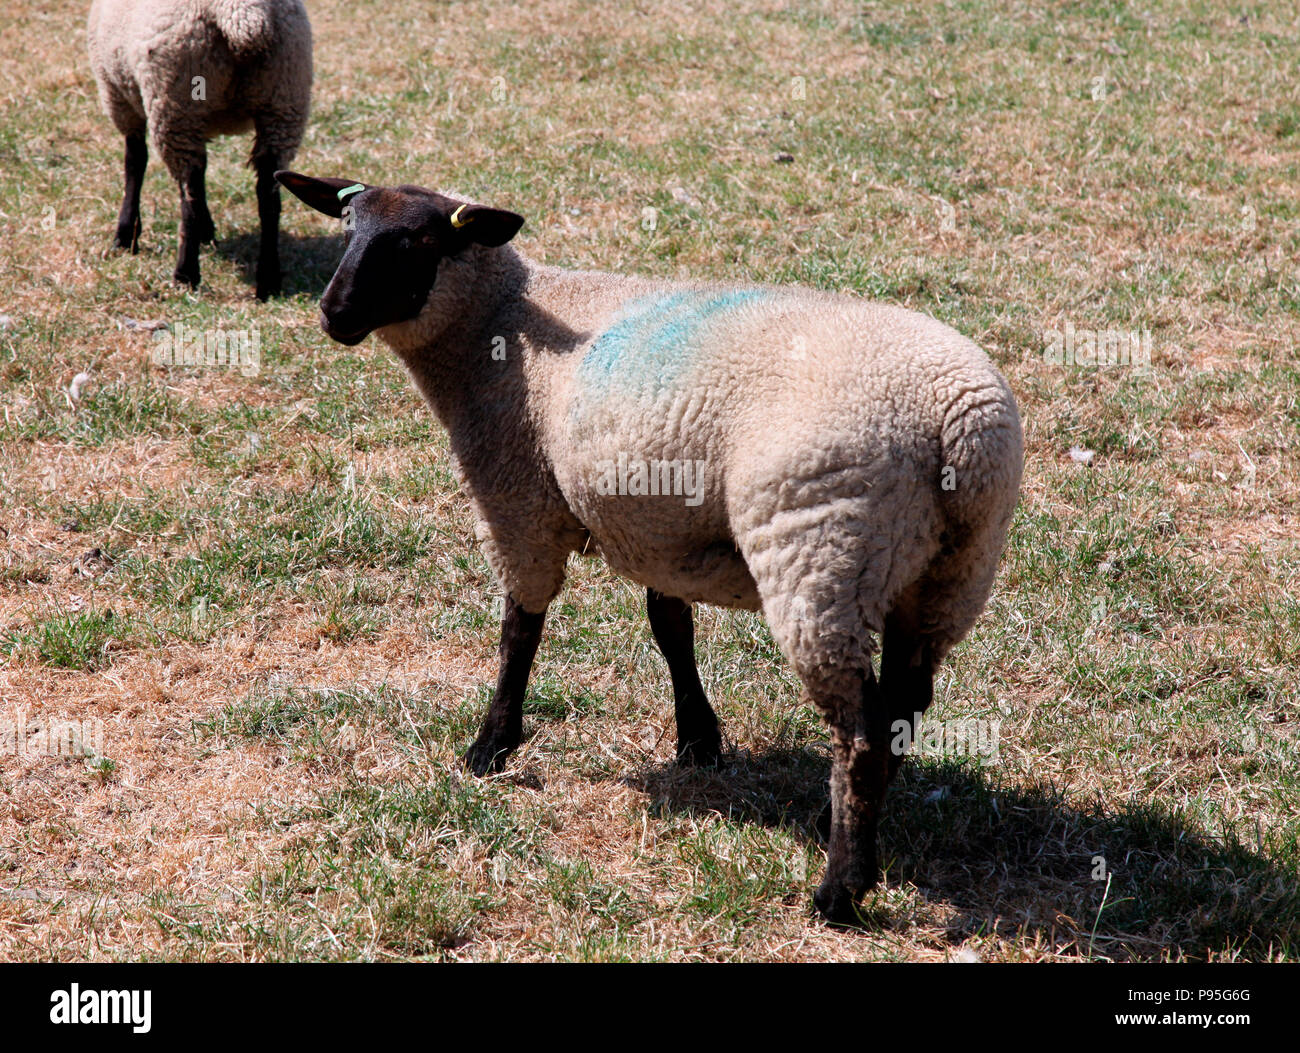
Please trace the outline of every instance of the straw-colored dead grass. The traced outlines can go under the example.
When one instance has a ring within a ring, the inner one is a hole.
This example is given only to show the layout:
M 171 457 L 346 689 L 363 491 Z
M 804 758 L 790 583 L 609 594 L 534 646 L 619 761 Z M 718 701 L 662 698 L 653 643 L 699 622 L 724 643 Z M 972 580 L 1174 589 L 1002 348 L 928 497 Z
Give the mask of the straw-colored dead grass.
M 629 4 L 598 16 L 573 1 L 428 5 L 316 0 L 316 114 L 295 168 L 325 174 L 456 187 L 521 209 L 528 252 L 564 265 L 839 287 L 928 310 L 978 339 L 1008 373 L 1026 420 L 1027 466 L 1022 505 L 991 609 L 940 679 L 934 719 L 1000 720 L 1000 764 L 985 771 L 943 759 L 917 762 L 894 791 L 881 839 L 888 872 L 861 934 L 827 930 L 808 908 L 825 854 L 813 830 L 826 771 L 819 729 L 757 618 L 700 610 L 700 664 L 735 750 L 717 774 L 676 769 L 668 683 L 632 588 L 584 562 L 552 611 L 530 698 L 527 742 L 502 778 L 468 781 L 457 764 L 496 672 L 492 591 L 438 431 L 381 348 L 331 346 L 313 326 L 314 306 L 337 252 L 332 227 L 289 201 L 284 214 L 288 297 L 262 306 L 250 294 L 255 209 L 243 142 L 217 143 L 208 171 L 219 236 L 197 296 L 170 286 L 176 197 L 156 161 L 146 182 L 143 251 L 127 258 L 106 250 L 119 193 L 120 143 L 98 110 L 84 57 L 83 4 L 12 3 L 0 11 L 0 72 L 0 537 L 0 715 L 103 721 L 101 757 L 0 759 L 0 958 L 304 958 L 944 960 L 960 948 L 1000 960 L 1295 958 L 1300 925 L 1296 880 L 1300 551 L 1296 260 L 1300 252 L 1296 24 L 1283 7 L 1174 1 L 1140 13 L 1100 2 L 1050 7 L 1007 0 L 977 15 L 951 4 Z M 262 370 L 162 369 L 148 360 L 151 322 L 260 331 Z M 1066 326 L 1153 333 L 1152 375 L 1064 369 L 1042 361 L 1046 332 Z M 81 371 L 93 375 L 78 403 L 66 391 Z

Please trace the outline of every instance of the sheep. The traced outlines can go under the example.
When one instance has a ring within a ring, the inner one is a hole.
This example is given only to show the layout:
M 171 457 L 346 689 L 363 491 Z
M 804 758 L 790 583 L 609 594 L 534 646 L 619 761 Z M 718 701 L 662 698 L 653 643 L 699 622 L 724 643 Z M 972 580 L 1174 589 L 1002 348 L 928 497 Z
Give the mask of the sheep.
M 255 131 L 250 163 L 254 170 L 261 233 L 255 292 L 261 301 L 281 292 L 281 274 L 278 249 L 280 198 L 273 172 L 293 160 L 308 119 L 312 78 L 312 27 L 301 0 L 93 0 L 88 21 L 89 55 L 102 107 L 125 139 L 125 190 L 113 244 L 136 253 L 141 230 L 140 193 L 148 159 L 147 130 L 181 192 L 181 224 L 174 280 L 193 289 L 200 283 L 199 244 L 215 241 L 215 228 L 205 199 L 206 141 L 218 135 Z
M 477 776 L 497 771 L 522 739 L 522 701 L 548 605 L 561 586 L 569 553 L 598 551 L 614 570 L 646 587 L 649 625 L 670 669 L 681 763 L 717 764 L 723 740 L 694 663 L 692 603 L 762 610 L 780 649 L 830 728 L 831 762 L 827 869 L 813 902 L 831 923 L 854 924 L 859 897 L 878 881 L 876 828 L 887 786 L 904 758 L 888 737 L 902 723 L 908 735 L 931 701 L 934 672 L 986 605 L 1018 495 L 1024 449 L 1017 406 L 1005 380 L 977 345 L 934 319 L 896 307 L 800 288 L 664 282 L 539 265 L 508 244 L 525 221 L 517 214 L 414 186 L 389 187 L 282 171 L 276 179 L 311 208 L 346 221 L 344 254 L 320 301 L 320 324 L 331 339 L 352 347 L 374 331 L 391 348 L 448 432 L 456 473 L 471 503 L 484 552 L 505 594 L 496 691 L 464 763 Z

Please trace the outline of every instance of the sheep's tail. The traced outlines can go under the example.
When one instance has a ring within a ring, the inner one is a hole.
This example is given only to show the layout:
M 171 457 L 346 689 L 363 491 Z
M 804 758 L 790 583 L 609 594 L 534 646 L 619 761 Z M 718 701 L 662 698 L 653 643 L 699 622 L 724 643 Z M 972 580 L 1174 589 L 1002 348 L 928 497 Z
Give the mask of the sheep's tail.
M 969 385 L 947 405 L 941 435 L 943 461 L 940 480 L 941 505 L 951 527 L 958 532 L 991 523 L 1001 523 L 1003 530 L 1016 501 L 1023 467 L 1023 436 L 1015 400 L 1004 378 L 995 372 Z
M 275 40 L 276 20 L 273 0 L 216 0 L 209 8 L 216 24 L 236 55 L 249 55 L 269 50 Z
M 942 414 L 939 438 L 941 464 L 937 491 L 940 528 L 920 574 L 890 601 L 896 632 L 914 633 L 927 642 L 932 660 L 937 664 L 974 624 L 989 597 L 1017 501 L 1023 466 L 1023 436 L 1015 400 L 1006 382 L 995 370 L 978 368 L 957 369 L 947 375 L 938 401 Z M 887 634 L 883 646 L 890 650 Z

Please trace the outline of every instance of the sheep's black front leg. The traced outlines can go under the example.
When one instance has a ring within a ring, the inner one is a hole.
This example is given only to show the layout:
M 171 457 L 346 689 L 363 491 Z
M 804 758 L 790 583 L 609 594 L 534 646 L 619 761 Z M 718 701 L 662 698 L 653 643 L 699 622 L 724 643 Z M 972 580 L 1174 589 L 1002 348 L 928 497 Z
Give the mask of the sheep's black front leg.
M 506 597 L 499 649 L 500 664 L 496 691 L 477 738 L 464 756 L 464 763 L 473 774 L 481 776 L 500 771 L 509 755 L 518 747 L 522 738 L 522 709 L 527 682 L 544 625 L 545 611 L 535 614 L 526 611 L 511 598 Z
M 281 271 L 278 248 L 281 202 L 278 184 L 273 175 L 280 166 L 275 158 L 263 156 L 256 159 L 256 193 L 258 205 L 260 228 L 260 248 L 256 274 L 256 297 L 263 301 L 281 292 Z
M 721 740 L 718 720 L 708 701 L 698 675 L 694 652 L 693 623 L 690 605 L 679 599 L 666 596 L 652 589 L 647 590 L 647 612 L 654 637 L 668 664 L 673 685 L 678 740 L 677 757 L 680 763 L 695 765 L 717 765 L 720 756 Z
M 890 774 L 888 716 L 873 674 L 868 668 L 858 698 L 849 693 L 842 697 L 812 698 L 829 723 L 832 750 L 831 807 L 827 871 L 813 898 L 816 906 L 825 919 L 838 924 L 854 924 L 858 919 L 856 904 L 862 894 L 875 885 L 879 877 L 876 842 L 877 826 Z
M 199 245 L 214 240 L 214 227 L 206 201 L 205 176 L 206 158 L 201 156 L 186 164 L 180 183 L 181 195 L 181 223 L 177 263 L 173 278 L 178 282 L 196 288 L 200 284 Z
M 142 226 L 139 209 L 141 190 L 148 160 L 148 150 L 145 132 L 141 131 L 125 136 L 124 185 L 124 195 L 118 219 L 114 247 L 129 249 L 133 254 L 137 252 Z

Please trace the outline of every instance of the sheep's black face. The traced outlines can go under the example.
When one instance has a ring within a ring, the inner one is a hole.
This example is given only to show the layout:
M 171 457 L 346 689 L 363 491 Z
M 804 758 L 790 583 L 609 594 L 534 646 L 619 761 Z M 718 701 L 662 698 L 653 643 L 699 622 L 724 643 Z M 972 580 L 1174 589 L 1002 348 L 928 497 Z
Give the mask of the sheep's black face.
M 284 171 L 275 173 L 278 181 L 311 207 L 345 221 L 345 252 L 321 300 L 321 326 L 332 339 L 349 346 L 359 343 L 373 330 L 418 316 L 433 287 L 441 259 L 461 253 L 473 243 L 496 248 L 510 240 L 523 223 L 522 217 L 510 212 L 460 202 L 416 186 L 377 187 L 340 179 L 318 179 Z
M 465 246 L 457 246 L 447 216 L 450 211 L 433 194 L 423 201 L 418 195 L 372 187 L 347 197 L 343 216 L 345 227 L 345 252 L 321 300 L 321 326 L 330 337 L 348 346 L 357 344 L 375 328 L 416 317 L 429 296 L 442 258 Z

